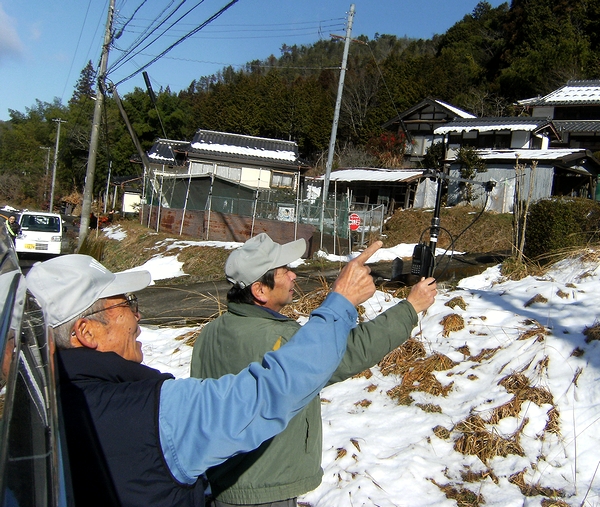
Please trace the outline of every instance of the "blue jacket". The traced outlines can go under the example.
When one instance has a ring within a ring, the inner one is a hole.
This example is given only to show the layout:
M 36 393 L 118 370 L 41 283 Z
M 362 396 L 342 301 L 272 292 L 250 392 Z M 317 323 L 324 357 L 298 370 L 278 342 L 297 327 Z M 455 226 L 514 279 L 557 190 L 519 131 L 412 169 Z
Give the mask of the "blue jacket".
M 254 363 L 236 375 L 229 375 L 216 379 L 170 379 L 147 367 L 121 359 L 115 362 L 115 370 L 98 375 L 86 372 L 83 364 L 78 370 L 77 376 L 62 374 L 62 389 L 75 387 L 84 397 L 90 412 L 88 432 L 78 435 L 83 440 L 88 439 L 85 449 L 97 449 L 101 458 L 106 461 L 107 479 L 113 483 L 115 495 L 123 505 L 185 505 L 196 493 L 186 495 L 180 492 L 190 485 L 195 492 L 199 487 L 198 479 L 207 469 L 238 453 L 251 450 L 284 429 L 291 418 L 303 408 L 323 388 L 344 355 L 348 333 L 355 326 L 357 315 L 353 306 L 342 296 L 332 293 L 286 346 L 265 355 L 262 364 Z M 80 452 L 75 463 L 71 460 L 71 468 L 86 467 L 85 454 Z M 149 415 L 158 405 L 157 427 L 149 423 Z M 130 366 L 135 370 L 136 379 L 120 374 L 120 370 L 128 370 Z M 110 353 L 87 351 L 100 356 L 115 356 Z M 60 352 L 62 356 L 79 352 L 75 349 Z M 72 446 L 67 423 L 67 439 L 70 452 Z M 85 481 L 85 474 L 81 473 L 78 480 Z M 66 412 L 65 419 L 74 416 Z M 100 476 L 86 480 L 101 480 Z

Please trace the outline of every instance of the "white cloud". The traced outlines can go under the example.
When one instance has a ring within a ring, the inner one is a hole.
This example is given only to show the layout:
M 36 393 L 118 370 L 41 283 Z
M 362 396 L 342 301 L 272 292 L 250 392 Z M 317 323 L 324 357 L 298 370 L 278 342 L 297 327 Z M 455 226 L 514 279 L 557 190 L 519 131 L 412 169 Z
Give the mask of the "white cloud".
M 22 55 L 24 46 L 16 30 L 16 20 L 8 15 L 4 10 L 2 4 L 0 4 L 0 63 L 8 59 L 15 58 Z

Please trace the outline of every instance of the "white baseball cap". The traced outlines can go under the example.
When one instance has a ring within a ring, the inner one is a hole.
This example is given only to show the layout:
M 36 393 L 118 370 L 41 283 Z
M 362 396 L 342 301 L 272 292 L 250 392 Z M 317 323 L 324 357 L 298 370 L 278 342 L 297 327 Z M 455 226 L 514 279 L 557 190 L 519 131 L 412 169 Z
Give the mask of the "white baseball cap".
M 151 284 L 151 274 L 146 270 L 112 273 L 91 256 L 76 254 L 70 254 L 57 257 L 35 264 L 30 270 L 26 277 L 27 287 L 37 300 L 43 310 L 47 325 L 54 327 L 69 321 L 89 308 L 99 299 L 141 290 Z

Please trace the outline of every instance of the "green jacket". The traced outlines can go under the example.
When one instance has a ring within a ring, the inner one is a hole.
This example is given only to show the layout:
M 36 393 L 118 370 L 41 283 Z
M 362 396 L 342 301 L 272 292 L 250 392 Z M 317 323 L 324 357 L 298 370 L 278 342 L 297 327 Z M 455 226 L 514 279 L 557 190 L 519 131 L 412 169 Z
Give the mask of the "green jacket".
M 267 503 L 296 497 L 316 488 L 321 483 L 322 429 L 320 398 L 316 397 L 292 419 L 285 430 L 252 452 L 238 455 L 207 471 L 213 494 L 223 502 L 238 504 Z M 237 373 L 253 361 L 260 361 L 267 351 L 276 349 L 290 339 L 300 326 L 296 321 L 283 317 L 278 317 L 256 305 L 229 303 L 227 312 L 204 327 L 194 346 L 190 375 L 202 378 L 216 378 L 229 373 Z M 342 381 L 378 363 L 385 355 L 408 339 L 417 322 L 417 315 L 410 303 L 403 301 L 370 321 L 359 325 L 350 332 L 346 353 L 329 383 Z

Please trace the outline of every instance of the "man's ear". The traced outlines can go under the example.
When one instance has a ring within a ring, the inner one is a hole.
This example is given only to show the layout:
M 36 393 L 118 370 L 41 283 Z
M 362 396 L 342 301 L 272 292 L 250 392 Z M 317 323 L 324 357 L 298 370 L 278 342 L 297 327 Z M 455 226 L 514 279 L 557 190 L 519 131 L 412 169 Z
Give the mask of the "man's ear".
M 92 349 L 97 349 L 98 345 L 98 342 L 96 338 L 96 326 L 97 322 L 86 318 L 83 318 L 76 321 L 72 329 L 70 337 L 71 344 L 74 347 L 84 347 Z
M 258 282 L 254 282 L 251 286 L 251 292 L 253 296 L 258 303 L 265 304 L 267 301 L 267 296 L 264 283 Z

